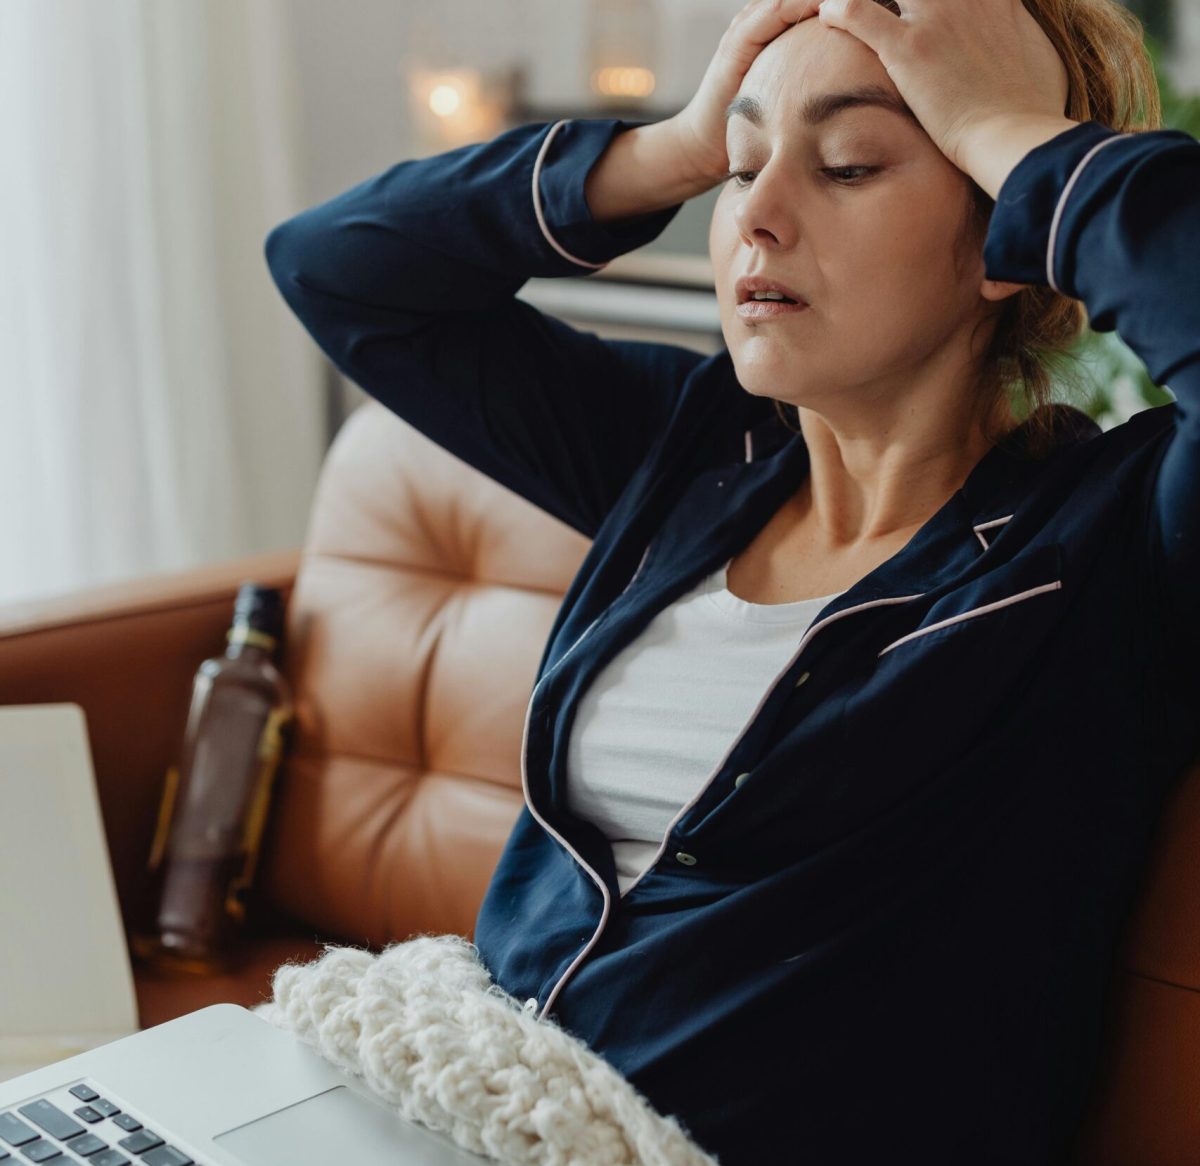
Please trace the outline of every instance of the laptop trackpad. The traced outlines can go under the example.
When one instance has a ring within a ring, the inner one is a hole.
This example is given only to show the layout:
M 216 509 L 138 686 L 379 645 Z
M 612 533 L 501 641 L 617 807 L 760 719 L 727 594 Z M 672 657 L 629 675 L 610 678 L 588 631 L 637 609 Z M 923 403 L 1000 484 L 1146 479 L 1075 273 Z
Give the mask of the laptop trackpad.
M 294 1166 L 298 1164 L 350 1161 L 359 1166 L 391 1166 L 411 1162 L 415 1166 L 458 1166 L 493 1161 L 460 1148 L 447 1137 L 405 1120 L 381 1102 L 363 1096 L 342 1085 L 215 1136 L 212 1140 L 248 1166 Z

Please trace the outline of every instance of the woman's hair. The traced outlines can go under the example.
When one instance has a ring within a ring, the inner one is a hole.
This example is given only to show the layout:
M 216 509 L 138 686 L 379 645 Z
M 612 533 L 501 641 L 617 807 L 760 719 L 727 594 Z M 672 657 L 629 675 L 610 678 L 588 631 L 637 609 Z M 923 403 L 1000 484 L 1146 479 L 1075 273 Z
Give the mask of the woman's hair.
M 1162 116 L 1157 79 L 1143 40 L 1143 26 L 1137 17 L 1114 0 L 1022 0 L 1065 64 L 1069 83 L 1065 115 L 1076 122 L 1093 120 L 1122 133 L 1161 128 Z M 1056 377 L 1075 395 L 1081 388 L 1069 354 L 1087 325 L 1084 305 L 1045 286 L 1028 286 L 1003 301 L 983 363 L 979 384 L 979 412 L 988 440 L 995 443 L 1008 426 L 995 427 L 1005 399 L 1018 420 L 1029 419 L 1030 456 L 1041 459 L 1052 447 L 1053 411 L 1040 408 L 1052 402 Z M 965 239 L 981 250 L 995 203 L 973 180 Z M 798 409 L 776 399 L 775 408 L 788 428 L 798 429 Z M 896 0 L 874 0 L 897 14 Z

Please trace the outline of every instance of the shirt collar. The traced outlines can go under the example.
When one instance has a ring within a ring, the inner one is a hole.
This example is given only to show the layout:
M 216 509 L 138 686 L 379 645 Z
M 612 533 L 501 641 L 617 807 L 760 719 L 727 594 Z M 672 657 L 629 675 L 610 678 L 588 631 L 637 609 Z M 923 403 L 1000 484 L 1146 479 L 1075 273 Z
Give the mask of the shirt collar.
M 1053 403 L 1042 407 L 1036 414 L 1014 428 L 984 455 L 969 474 L 960 491 L 975 525 L 1011 513 L 1027 494 L 1032 480 L 1043 472 L 1064 450 L 1090 440 L 1101 432 L 1099 425 L 1082 410 L 1063 403 Z M 1048 452 L 1040 459 L 1034 459 L 1030 453 L 1029 442 L 1035 417 L 1048 416 L 1052 435 Z
M 1010 431 L 976 463 L 963 485 L 917 533 L 900 554 L 888 560 L 843 596 L 834 606 L 905 594 L 923 594 L 957 578 L 983 553 L 1029 494 L 1031 487 L 1063 451 L 1099 435 L 1100 427 L 1083 410 L 1059 402 L 1040 407 L 1049 413 L 1052 436 L 1048 453 L 1038 460 L 1030 455 L 1029 441 L 1034 420 L 1032 416 Z M 799 486 L 808 472 L 808 453 L 801 434 L 784 425 L 772 402 L 768 415 L 757 421 L 744 435 L 749 470 L 752 474 L 757 464 L 783 451 L 774 469 Z
M 1034 419 L 1033 415 L 1011 430 L 983 456 L 969 474 L 960 491 L 975 524 L 1001 517 L 1017 504 L 1028 487 L 1030 476 L 1064 449 L 1091 439 L 1101 432 L 1099 425 L 1082 410 L 1064 403 L 1053 403 L 1041 407 L 1038 414 L 1048 414 L 1052 429 L 1052 440 L 1048 454 L 1041 462 L 1031 459 L 1028 445 Z M 745 445 L 747 462 L 758 462 L 773 455 L 791 442 L 804 447 L 803 435 L 785 425 L 772 403 L 769 412 L 746 431 Z M 805 447 L 803 462 L 807 473 L 807 452 Z

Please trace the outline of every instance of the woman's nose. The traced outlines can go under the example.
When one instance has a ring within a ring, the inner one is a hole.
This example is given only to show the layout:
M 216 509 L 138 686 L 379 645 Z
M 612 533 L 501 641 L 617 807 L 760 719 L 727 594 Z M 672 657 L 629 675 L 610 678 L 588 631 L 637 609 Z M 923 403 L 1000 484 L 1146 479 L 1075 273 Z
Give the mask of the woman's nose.
M 795 195 L 787 190 L 775 172 L 760 171 L 755 175 L 749 188 L 745 190 L 735 206 L 734 219 L 740 235 L 748 245 L 769 246 L 787 248 L 794 245 L 798 232 Z

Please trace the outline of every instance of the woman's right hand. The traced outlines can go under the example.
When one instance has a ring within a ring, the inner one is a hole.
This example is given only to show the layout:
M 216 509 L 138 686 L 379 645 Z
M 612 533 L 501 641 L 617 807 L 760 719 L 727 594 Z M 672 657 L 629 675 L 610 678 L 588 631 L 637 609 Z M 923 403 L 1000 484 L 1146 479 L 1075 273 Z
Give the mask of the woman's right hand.
M 585 179 L 585 197 L 595 221 L 604 222 L 642 215 L 675 205 L 712 189 L 726 179 L 729 163 L 726 147 L 726 107 L 734 99 L 752 62 L 766 45 L 793 25 L 816 14 L 821 0 L 749 0 L 724 32 L 694 96 L 679 113 L 662 121 L 638 126 L 617 135 Z
M 736 95 L 751 64 L 764 47 L 793 25 L 816 14 L 820 0 L 750 0 L 734 17 L 723 35 L 696 92 L 684 109 L 669 119 L 677 134 L 680 150 L 694 168 L 696 177 L 714 182 L 724 177 L 729 165 L 726 147 L 726 108 Z

